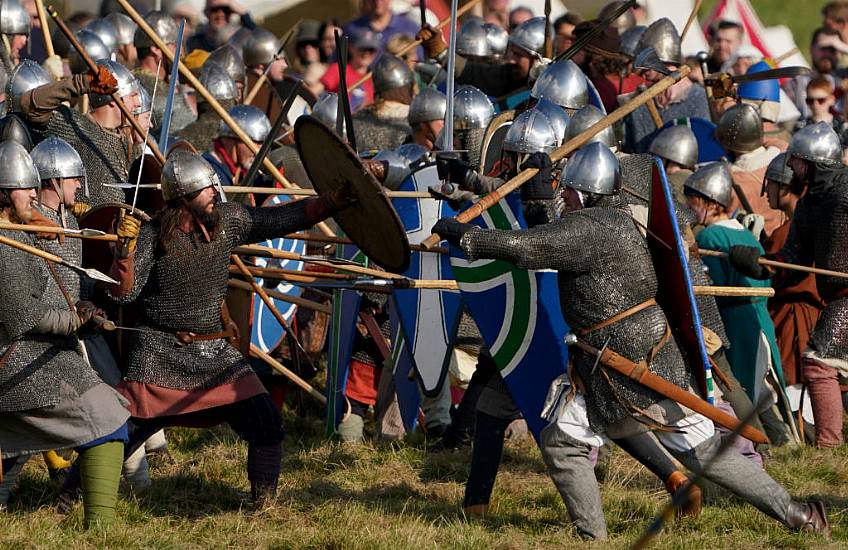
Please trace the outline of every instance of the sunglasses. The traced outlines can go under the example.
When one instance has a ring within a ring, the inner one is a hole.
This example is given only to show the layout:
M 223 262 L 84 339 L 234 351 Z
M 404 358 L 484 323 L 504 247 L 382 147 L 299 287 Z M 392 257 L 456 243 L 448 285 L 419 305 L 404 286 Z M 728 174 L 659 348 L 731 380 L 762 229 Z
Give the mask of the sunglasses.
M 807 97 L 805 101 L 809 105 L 817 104 L 821 105 L 825 103 L 828 99 L 827 97 Z
M 232 12 L 231 8 L 224 6 L 217 6 L 209 9 L 209 13 L 222 12 L 228 15 L 232 13 Z

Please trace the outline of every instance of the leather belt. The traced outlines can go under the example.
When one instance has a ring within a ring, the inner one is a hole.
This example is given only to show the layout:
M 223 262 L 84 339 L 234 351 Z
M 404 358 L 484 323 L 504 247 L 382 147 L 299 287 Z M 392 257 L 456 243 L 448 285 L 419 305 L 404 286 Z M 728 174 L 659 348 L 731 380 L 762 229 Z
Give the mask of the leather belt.
M 592 326 L 574 331 L 578 336 L 584 336 L 590 333 L 601 329 L 634 315 L 639 312 L 652 306 L 657 305 L 656 298 L 652 298 L 623 311 L 608 319 Z

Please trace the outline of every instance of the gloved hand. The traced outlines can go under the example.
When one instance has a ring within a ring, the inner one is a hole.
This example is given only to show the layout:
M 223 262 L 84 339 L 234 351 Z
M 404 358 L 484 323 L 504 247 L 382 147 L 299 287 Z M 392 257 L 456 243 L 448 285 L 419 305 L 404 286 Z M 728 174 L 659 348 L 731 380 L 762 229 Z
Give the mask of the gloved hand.
M 551 183 L 552 177 L 552 163 L 548 154 L 544 152 L 536 152 L 531 154 L 520 167 L 522 171 L 529 168 L 535 168 L 539 170 L 530 180 L 521 186 L 521 196 L 523 201 L 532 200 L 549 200 L 553 198 L 553 188 Z
M 440 30 L 434 28 L 429 25 L 426 25 L 417 33 L 416 38 L 421 41 L 427 58 L 436 59 L 444 52 L 448 49 L 448 47 L 443 38 Z
M 764 216 L 757 214 L 746 214 L 740 221 L 741 224 L 752 233 L 756 240 L 760 240 L 762 232 L 764 229 Z
M 58 80 L 64 77 L 64 67 L 62 59 L 59 55 L 55 54 L 51 56 L 48 56 L 42 64 L 42 66 L 45 70 L 54 80 Z
M 102 309 L 98 308 L 96 305 L 89 301 L 79 301 L 76 305 L 76 313 L 80 320 L 80 325 L 81 327 L 93 321 L 96 317 L 105 318 L 105 314 Z
M 477 178 L 477 173 L 472 169 L 468 163 L 464 161 L 455 154 L 443 154 L 437 156 L 437 167 L 438 175 L 441 180 L 446 180 L 457 185 L 462 189 L 470 190 Z
M 120 256 L 124 254 L 129 255 L 135 250 L 141 226 L 141 221 L 131 215 L 125 215 L 119 223 L 116 232 L 118 237 L 117 244 L 117 250 Z
M 74 217 L 79 218 L 88 212 L 91 208 L 91 206 L 85 203 L 80 202 L 76 202 L 70 207 L 70 211 Z
M 552 60 L 544 57 L 540 57 L 542 58 L 534 60 L 528 74 L 528 85 L 532 86 L 549 65 L 551 64 Z
M 348 183 L 343 186 L 322 196 L 327 207 L 334 213 L 339 212 L 358 202 L 358 198 L 352 186 Z
M 436 199 L 443 200 L 447 200 L 451 207 L 455 210 L 459 210 L 462 203 L 473 200 L 475 195 L 469 191 L 460 189 L 457 185 L 450 183 L 446 183 L 439 186 L 429 186 L 428 190 Z
M 756 279 L 766 279 L 770 276 L 768 270 L 757 262 L 762 254 L 757 247 L 738 245 L 731 247 L 729 254 L 729 259 L 731 266 L 744 275 Z
M 460 247 L 460 241 L 464 234 L 473 229 L 478 227 L 474 225 L 460 222 L 454 218 L 442 218 L 432 228 L 431 232 L 437 234 L 444 239 L 455 246 Z
M 118 91 L 118 82 L 109 70 L 102 66 L 98 66 L 97 72 L 88 71 L 88 92 L 91 93 L 101 95 L 110 95 Z

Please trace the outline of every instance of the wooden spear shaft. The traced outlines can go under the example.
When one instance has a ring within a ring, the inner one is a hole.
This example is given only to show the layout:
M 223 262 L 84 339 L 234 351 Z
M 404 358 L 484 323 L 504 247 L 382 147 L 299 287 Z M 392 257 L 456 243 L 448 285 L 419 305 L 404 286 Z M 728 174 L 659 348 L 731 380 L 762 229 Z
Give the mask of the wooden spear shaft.
M 556 162 L 568 156 L 601 131 L 622 119 L 688 75 L 691 69 L 688 65 L 682 65 L 678 71 L 664 78 L 637 96 L 570 140 L 550 154 L 551 162 Z M 502 199 L 528 181 L 539 172 L 537 168 L 530 168 L 521 172 L 494 191 L 485 196 L 472 206 L 458 215 L 455 219 L 466 224 L 479 216 Z M 421 243 L 424 248 L 431 248 L 435 246 L 441 241 L 441 237 L 436 234 L 432 234 Z
M 771 260 L 763 258 L 758 258 L 758 264 L 768 267 L 773 267 L 777 269 L 785 269 L 838 278 L 843 278 L 848 279 L 848 273 L 788 263 Z M 699 249 L 700 256 L 707 256 L 727 258 L 728 254 L 720 251 L 704 249 Z
M 48 22 L 44 7 L 42 0 L 35 0 L 35 5 L 37 12 L 38 19 L 39 19 L 45 44 L 45 49 L 48 57 L 54 56 L 55 52 L 50 31 L 49 30 Z
M 304 233 L 295 233 L 286 235 L 286 238 L 303 240 L 311 242 L 319 242 L 333 244 L 345 244 L 350 245 L 355 244 L 349 239 L 338 237 L 331 237 L 316 235 L 312 235 Z M 424 251 L 445 254 L 449 253 L 449 249 L 442 247 L 435 247 L 429 250 L 424 249 L 421 245 L 411 244 L 409 249 L 416 251 Z
M 265 289 L 268 295 L 279 300 L 324 313 L 331 314 L 332 312 L 331 308 L 327 305 L 298 297 L 293 296 L 289 296 L 280 292 L 270 289 Z M 232 288 L 237 288 L 242 290 L 253 291 L 253 289 L 249 283 L 236 279 L 228 279 L 228 286 Z
M 258 153 L 258 148 L 250 138 L 232 118 L 228 113 L 185 65 L 182 61 L 174 59 L 174 53 L 162 40 L 132 6 L 127 0 L 117 0 L 120 5 L 139 27 L 164 54 L 173 63 L 178 63 L 179 72 L 186 80 L 203 98 L 234 133 L 254 155 Z M 280 184 L 287 188 L 298 188 L 293 183 L 289 182 L 271 161 L 267 157 L 263 159 L 263 166 Z M 317 226 L 325 235 L 333 236 L 334 234 L 325 223 L 321 222 Z
M 30 233 L 47 233 L 61 235 L 71 238 L 76 238 L 112 242 L 117 242 L 117 235 L 113 234 L 95 235 L 88 235 L 66 231 L 65 229 L 58 227 L 32 225 L 16 224 L 4 222 L 0 222 L 0 229 L 15 230 Z
M 684 39 L 696 18 L 698 12 L 702 3 L 702 0 L 696 0 L 692 9 L 682 32 L 681 31 L 680 40 L 681 44 Z
M 457 18 L 461 17 L 482 1 L 483 0 L 472 0 L 457 9 Z M 401 57 L 413 49 L 422 44 L 422 40 L 415 40 L 400 50 L 395 54 L 397 57 Z M 348 92 L 360 86 L 365 82 L 372 78 L 373 72 L 369 72 L 348 87 Z M 435 28 L 435 30 L 440 30 L 447 26 L 450 21 L 450 16 L 440 22 Z M 456 33 L 456 28 L 451 31 Z
M 270 366 L 294 382 L 298 386 L 311 396 L 326 406 L 327 402 L 326 397 L 297 375 L 268 354 L 263 351 L 254 344 L 250 343 L 250 351 L 251 355 L 263 360 Z
M 142 140 L 146 140 L 153 154 L 162 167 L 164 166 L 165 160 L 154 139 L 146 133 L 132 113 L 131 113 L 117 93 L 113 93 L 112 98 L 124 117 L 128 120 L 134 131 Z M 51 5 L 46 9 L 58 27 L 78 53 L 88 67 L 90 71 L 96 74 L 98 70 L 98 66 L 82 46 L 76 37 Z

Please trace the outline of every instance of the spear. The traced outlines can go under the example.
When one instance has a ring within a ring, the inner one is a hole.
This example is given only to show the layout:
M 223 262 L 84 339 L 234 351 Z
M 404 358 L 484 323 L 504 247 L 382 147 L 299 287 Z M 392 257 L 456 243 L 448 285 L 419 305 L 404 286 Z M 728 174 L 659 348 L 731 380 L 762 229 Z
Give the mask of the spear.
M 150 136 L 147 136 L 144 130 L 126 106 L 117 93 L 112 93 L 112 99 L 121 111 L 123 116 L 128 120 L 136 134 L 142 139 L 146 139 L 147 143 L 160 165 L 164 166 L 165 160 L 163 155 L 156 143 Z M 77 51 L 91 72 L 96 74 L 98 70 L 98 66 L 82 46 L 76 37 L 59 15 L 53 6 L 48 6 L 47 10 L 50 15 L 58 27 Z
M 764 258 L 759 258 L 758 263 L 763 266 L 804 272 L 819 275 L 838 278 L 848 279 L 848 273 L 841 272 L 819 268 L 771 260 Z M 728 258 L 728 254 L 720 251 L 704 249 L 699 249 L 700 256 L 708 256 L 713 257 Z
M 598 133 L 631 113 L 688 75 L 691 69 L 687 65 L 683 65 L 675 72 L 665 77 L 637 96 L 570 140 L 550 154 L 551 161 L 556 162 L 568 156 L 586 143 Z M 466 210 L 459 214 L 456 218 L 459 222 L 467 223 L 481 215 L 489 208 L 528 181 L 538 173 L 538 169 L 530 168 L 524 170 Z M 435 246 L 442 240 L 437 234 L 433 234 L 420 243 L 426 248 L 431 248 Z
M 93 268 L 84 268 L 68 261 L 57 255 L 41 250 L 37 248 L 4 236 L 0 235 L 0 243 L 9 246 L 36 256 L 51 262 L 64 266 L 95 280 L 117 285 L 118 281 Z

